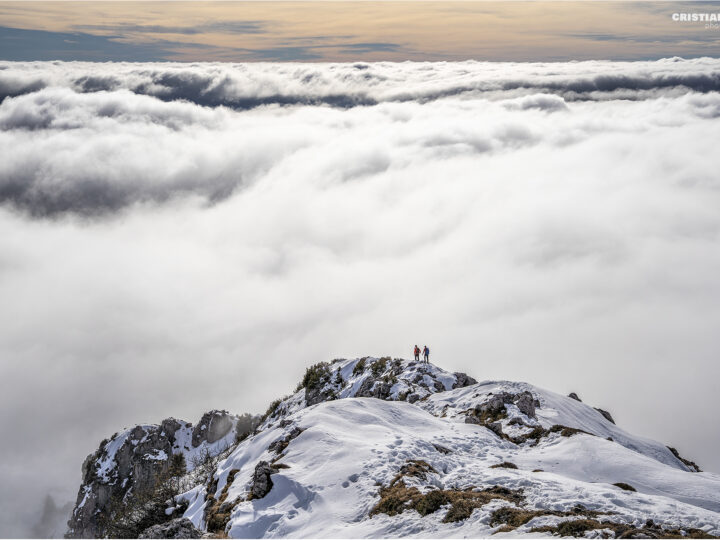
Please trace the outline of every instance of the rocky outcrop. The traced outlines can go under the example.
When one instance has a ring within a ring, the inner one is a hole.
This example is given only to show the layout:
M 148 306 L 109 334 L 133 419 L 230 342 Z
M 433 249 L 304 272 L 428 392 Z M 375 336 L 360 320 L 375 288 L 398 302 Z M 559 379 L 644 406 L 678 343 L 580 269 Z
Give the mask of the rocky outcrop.
M 533 395 L 527 390 L 517 394 L 513 394 L 508 392 L 502 392 L 492 395 L 484 402 L 478 405 L 471 411 L 469 411 L 466 422 L 486 425 L 490 423 L 498 420 L 506 416 L 506 404 L 515 404 L 521 412 L 530 418 L 535 418 L 535 407 L 536 401 Z
M 529 391 L 525 391 L 515 397 L 514 402 L 515 404 L 521 412 L 530 418 L 536 418 L 535 405 L 535 399 Z
M 167 427 L 175 427 L 177 421 L 168 418 L 159 426 L 137 426 L 121 434 L 116 434 L 109 440 L 103 441 L 97 451 L 87 457 L 82 466 L 83 479 L 75 508 L 68 523 L 69 530 L 66 536 L 70 538 L 93 538 L 103 535 L 97 518 L 113 499 L 121 499 L 132 488 L 138 491 L 147 489 L 155 477 L 163 473 L 168 468 L 168 456 L 172 454 L 174 431 L 169 431 Z
M 211 444 L 223 438 L 230 430 L 234 425 L 234 417 L 226 411 L 220 411 L 214 410 L 204 414 L 199 422 L 195 427 L 192 434 L 192 443 L 193 447 L 198 447 L 204 440 Z
M 572 393 L 568 394 L 568 397 L 575 400 L 579 402 L 583 402 L 575 392 L 570 392 Z
M 82 466 L 82 481 L 74 509 L 68 522 L 67 538 L 96 538 L 103 535 L 102 519 L 112 501 L 122 501 L 129 491 L 136 493 L 148 491 L 169 469 L 171 458 L 175 453 L 186 456 L 186 467 L 193 468 L 193 450 L 203 445 L 209 445 L 227 436 L 230 444 L 235 438 L 231 434 L 237 418 L 224 411 L 212 411 L 205 414 L 195 429 L 190 423 L 172 418 L 165 419 L 158 425 L 140 425 L 116 434 L 112 438 L 103 441 L 97 451 L 87 457 Z M 208 447 L 208 452 L 217 454 L 221 449 Z
M 477 381 L 473 378 L 464 373 L 460 372 L 455 372 L 454 375 L 456 378 L 456 380 L 452 387 L 453 389 L 466 387 L 472 385 L 477 384 Z
M 162 524 L 152 526 L 144 530 L 139 536 L 140 539 L 197 539 L 202 538 L 203 532 L 196 528 L 190 520 L 186 518 L 177 518 Z
M 702 472 L 699 466 L 694 462 L 686 459 L 681 456 L 677 450 L 673 447 L 667 446 L 668 450 L 679 460 L 692 472 Z
M 600 413 L 604 418 L 613 424 L 615 424 L 615 422 L 613 418 L 609 412 L 599 408 L 595 407 L 594 409 Z
M 252 484 L 250 490 L 250 499 L 259 499 L 265 497 L 271 490 L 273 486 L 271 475 L 277 473 L 278 469 L 265 461 L 260 461 L 255 468 L 252 479 Z
M 368 375 L 364 380 L 354 396 L 357 397 L 372 397 L 383 400 L 388 398 L 390 394 L 391 386 L 389 383 L 377 380 L 370 375 Z

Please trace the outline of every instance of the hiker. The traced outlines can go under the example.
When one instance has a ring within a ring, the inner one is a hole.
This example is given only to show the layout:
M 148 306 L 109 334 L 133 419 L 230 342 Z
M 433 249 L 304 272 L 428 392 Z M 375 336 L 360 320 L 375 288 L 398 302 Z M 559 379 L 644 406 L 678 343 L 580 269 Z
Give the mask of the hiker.
M 424 346 L 423 354 L 425 363 L 429 363 L 429 357 L 430 351 L 428 347 L 426 346 Z
M 418 346 L 416 344 L 414 347 L 414 355 L 415 361 L 419 361 L 420 350 Z

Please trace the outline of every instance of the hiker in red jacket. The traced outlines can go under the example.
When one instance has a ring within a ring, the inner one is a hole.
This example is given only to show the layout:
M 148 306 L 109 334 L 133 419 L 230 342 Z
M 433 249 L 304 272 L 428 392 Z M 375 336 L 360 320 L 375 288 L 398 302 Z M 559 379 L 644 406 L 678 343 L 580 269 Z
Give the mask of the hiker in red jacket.
M 415 344 L 414 351 L 414 355 L 415 361 L 419 361 L 420 350 L 418 346 L 416 345 Z

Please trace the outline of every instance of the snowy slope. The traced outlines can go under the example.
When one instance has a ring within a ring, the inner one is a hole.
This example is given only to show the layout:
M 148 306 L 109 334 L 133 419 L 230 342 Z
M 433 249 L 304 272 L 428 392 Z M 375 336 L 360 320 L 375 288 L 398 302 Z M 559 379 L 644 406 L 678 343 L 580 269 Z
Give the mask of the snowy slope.
M 631 435 L 607 420 L 594 408 L 574 399 L 532 386 L 526 383 L 503 381 L 486 381 L 471 387 L 463 388 L 433 396 L 419 405 L 437 416 L 444 411 L 451 417 L 457 416 L 463 411 L 486 401 L 490 394 L 497 394 L 504 391 L 514 393 L 529 391 L 539 402 L 537 423 L 527 417 L 523 418 L 526 423 L 534 425 L 536 423 L 546 428 L 556 425 L 568 426 L 582 430 L 603 438 L 611 438 L 616 442 L 628 448 L 676 468 L 687 471 L 687 467 L 673 455 L 667 447 L 655 441 Z M 515 416 L 519 415 L 519 411 L 515 411 Z
M 313 388 L 303 388 L 275 406 L 256 433 L 242 442 L 218 467 L 213 485 L 196 487 L 184 496 L 190 504 L 185 514 L 199 529 L 207 528 L 209 501 L 223 502 L 225 531 L 231 537 L 479 537 L 495 533 L 517 535 L 529 532 L 533 527 L 554 527 L 571 519 L 591 519 L 604 525 L 588 534 L 615 536 L 628 525 L 646 531 L 675 530 L 675 534 L 720 534 L 720 475 L 692 472 L 663 445 L 625 432 L 584 403 L 523 383 L 485 382 L 454 389 L 464 378 L 435 367 L 403 362 L 369 372 L 376 359 L 366 359 L 364 369 L 356 369 L 359 359 L 331 363 Z M 475 493 L 496 486 L 510 490 L 514 499 L 495 498 L 474 508 L 466 518 L 448 521 L 450 501 L 423 517 L 415 507 L 391 515 L 373 510 L 399 479 L 420 498 L 432 491 L 453 496 L 468 488 Z M 504 396 L 498 427 L 476 423 L 477 410 L 497 396 Z M 498 508 L 513 507 L 536 514 L 522 524 L 498 521 Z M 273 467 L 270 491 L 260 497 L 250 497 L 264 463 Z M 413 460 L 429 467 L 424 474 L 406 473 Z M 328 395 L 328 399 L 307 407 L 307 395 Z M 382 380 L 381 399 L 357 395 L 377 392 Z M 552 430 L 553 426 L 565 426 L 583 432 Z M 638 491 L 628 491 L 612 484 L 626 483 Z M 518 468 L 492 468 L 507 461 Z M 539 436 L 522 439 L 531 431 Z M 413 403 L 405 401 L 414 393 Z
M 378 499 L 378 483 L 387 485 L 408 459 L 423 459 L 438 471 L 427 483 L 440 488 L 487 487 L 497 485 L 524 490 L 528 507 L 562 510 L 579 503 L 592 510 L 615 512 L 614 520 L 641 525 L 649 518 L 662 525 L 698 528 L 715 535 L 720 534 L 720 513 L 666 496 L 626 492 L 607 483 L 611 480 L 632 482 L 635 467 L 651 473 L 645 480 L 652 484 L 654 476 L 662 479 L 667 492 L 696 489 L 697 502 L 717 507 L 720 477 L 682 472 L 617 444 L 584 434 L 524 452 L 482 427 L 440 419 L 410 404 L 366 398 L 330 401 L 298 412 L 292 420 L 304 431 L 289 444 L 281 461 L 290 467 L 273 475 L 273 489 L 263 499 L 240 502 L 233 511 L 227 528 L 231 537 L 274 537 L 487 536 L 496 530 L 487 524 L 491 511 L 501 505 L 494 502 L 474 512 L 470 518 L 460 523 L 441 523 L 442 512 L 423 517 L 411 510 L 392 517 L 380 514 L 369 518 L 369 512 Z M 217 496 L 223 489 L 229 471 L 238 469 L 228 493 L 228 500 L 241 499 L 247 494 L 256 462 L 276 457 L 266 449 L 273 440 L 281 438 L 293 427 L 271 429 L 241 444 L 218 470 Z M 577 478 L 588 472 L 581 464 L 593 467 L 592 460 L 598 456 L 613 466 L 605 470 L 599 463 L 596 470 L 619 476 L 600 482 Z M 516 533 L 555 520 L 552 516 L 533 520 Z M 202 513 L 198 505 L 187 514 L 198 526 L 202 526 Z M 520 469 L 490 469 L 490 465 L 514 460 Z M 555 468 L 542 473 L 530 472 L 537 464 L 553 463 Z M 433 442 L 452 451 L 448 455 L 437 450 Z M 597 453 L 592 439 L 606 455 Z

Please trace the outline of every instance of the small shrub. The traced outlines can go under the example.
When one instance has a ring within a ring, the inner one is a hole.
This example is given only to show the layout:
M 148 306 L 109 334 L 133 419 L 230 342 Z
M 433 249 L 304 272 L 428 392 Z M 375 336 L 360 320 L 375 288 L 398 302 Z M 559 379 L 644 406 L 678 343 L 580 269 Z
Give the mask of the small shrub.
M 561 436 L 566 437 L 570 437 L 576 434 L 586 434 L 591 435 L 591 434 L 581 429 L 560 425 L 553 425 L 549 430 L 550 434 L 551 433 L 559 432 Z
M 370 512 L 370 516 L 380 513 L 384 513 L 390 516 L 393 516 L 401 513 L 408 509 L 412 508 L 417 501 L 422 497 L 421 493 L 414 487 L 408 488 L 402 479 L 388 487 L 380 489 L 380 500 Z
M 535 517 L 549 514 L 550 512 L 539 510 L 528 510 L 510 507 L 503 507 L 496 510 L 491 514 L 490 521 L 490 525 L 494 526 L 502 524 L 506 524 L 515 528 L 523 525 Z
M 510 462 L 504 462 L 497 464 L 496 464 L 489 467 L 495 469 L 499 468 L 514 469 L 518 469 L 518 468 L 514 463 Z
M 409 460 L 401 467 L 397 478 L 404 476 L 412 476 L 425 480 L 428 473 L 436 473 L 437 471 L 429 464 L 423 460 Z
M 462 521 L 470 517 L 474 509 L 480 506 L 474 501 L 462 498 L 460 498 L 452 502 L 452 505 L 444 517 L 443 522 L 449 523 Z
M 306 372 L 301 383 L 301 387 L 308 389 L 314 389 L 319 387 L 329 380 L 330 376 L 330 372 L 328 364 L 325 362 L 321 362 L 307 368 Z
M 432 490 L 423 496 L 415 505 L 415 509 L 421 516 L 425 516 L 435 512 L 441 508 L 441 507 L 449 502 L 448 496 L 441 490 Z
M 364 372 L 366 364 L 366 359 L 362 357 L 355 365 L 353 369 L 353 376 L 356 376 L 361 374 Z
M 389 357 L 382 357 L 374 362 L 371 367 L 371 371 L 374 377 L 378 377 L 387 369 L 387 364 L 390 359 Z
M 272 402 L 271 403 L 262 418 L 265 419 L 269 418 L 274 416 L 283 400 L 281 399 L 277 399 Z
M 557 533 L 561 536 L 569 536 L 578 537 L 583 536 L 586 531 L 603 528 L 602 524 L 595 520 L 583 519 L 578 519 L 580 520 L 565 521 L 558 523 L 557 528 Z

